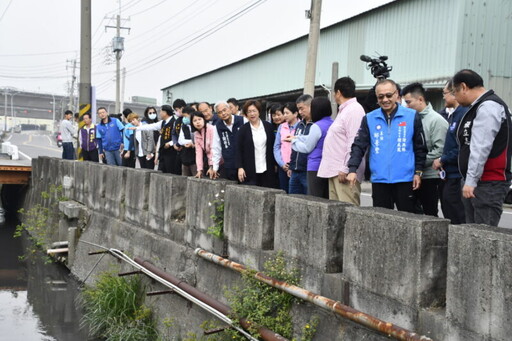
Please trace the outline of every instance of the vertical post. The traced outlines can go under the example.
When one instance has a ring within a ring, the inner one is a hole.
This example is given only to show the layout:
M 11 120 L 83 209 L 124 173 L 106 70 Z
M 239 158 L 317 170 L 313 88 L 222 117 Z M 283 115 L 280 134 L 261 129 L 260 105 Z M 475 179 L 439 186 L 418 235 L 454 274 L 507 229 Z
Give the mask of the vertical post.
M 8 94 L 7 89 L 4 89 L 4 97 L 5 95 L 4 102 L 5 100 L 4 107 L 4 131 L 7 131 L 7 96 Z
M 125 92 L 126 74 L 126 69 L 124 66 L 122 69 L 122 82 L 121 87 L 120 104 L 120 108 L 123 109 L 124 107 L 124 96 Z
M 91 0 L 81 0 L 81 35 L 80 58 L 80 69 L 79 92 L 79 129 L 83 127 L 84 124 L 81 117 L 86 113 L 90 114 L 91 106 Z M 82 159 L 80 146 L 78 145 L 77 155 L 79 160 Z
M 52 125 L 51 129 L 52 133 L 55 133 L 55 97 L 52 93 L 51 95 L 53 99 L 53 103 L 52 101 L 53 104 L 52 117 Z
M 70 94 L 68 106 L 68 110 L 70 110 L 74 111 L 74 104 L 75 106 L 74 99 L 74 87 L 76 78 L 75 74 L 76 66 L 76 59 L 74 59 L 73 62 L 73 72 L 71 85 L 70 90 Z
M 120 103 L 120 63 L 122 50 L 117 50 L 116 53 L 116 97 L 115 114 L 119 114 L 121 110 Z M 118 40 L 120 36 L 120 15 L 117 15 L 116 34 Z
M 332 66 L 331 85 L 331 96 L 330 101 L 331 99 L 332 113 L 333 120 L 337 116 L 338 106 L 335 99 L 335 88 L 334 90 L 336 80 L 338 79 L 339 66 L 339 62 L 333 62 Z
M 322 0 L 311 0 L 311 7 L 310 28 L 308 40 L 308 49 L 307 53 L 306 66 L 304 88 L 304 94 L 308 94 L 314 97 L 315 78 L 316 70 L 317 54 L 320 31 L 320 24 L 321 10 Z

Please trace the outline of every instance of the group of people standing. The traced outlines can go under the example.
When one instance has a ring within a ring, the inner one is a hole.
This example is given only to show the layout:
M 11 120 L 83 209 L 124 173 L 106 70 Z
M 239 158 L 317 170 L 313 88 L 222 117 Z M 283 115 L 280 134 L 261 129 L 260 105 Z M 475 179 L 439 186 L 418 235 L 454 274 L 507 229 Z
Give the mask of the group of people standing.
M 143 118 L 125 109 L 125 122 L 109 116 L 104 106 L 98 109 L 99 124 L 94 125 L 89 114 L 83 116 L 84 126 L 79 133 L 84 160 L 102 161 L 108 164 L 135 167 L 137 159 L 140 167 L 153 169 L 157 166 L 162 172 L 189 176 L 227 179 L 250 185 L 279 188 L 291 194 L 306 194 L 360 205 L 361 185 L 368 166 L 372 188 L 373 206 L 437 216 L 439 199 L 444 216 L 454 224 L 481 223 L 497 226 L 502 212 L 502 205 L 510 185 L 511 133 L 510 112 L 506 104 L 491 90 L 487 91 L 480 76 L 472 70 L 460 70 L 445 86 L 443 92 L 446 108 L 439 114 L 426 99 L 426 92 L 421 83 L 410 84 L 403 88 L 390 79 L 379 80 L 374 88 L 378 108 L 367 114 L 356 98 L 356 85 L 349 76 L 337 80 L 333 90 L 339 113 L 333 118 L 330 99 L 323 97 L 301 96 L 294 102 L 272 104 L 267 112 L 257 100 L 246 100 L 241 110 L 235 98 L 211 104 L 204 102 L 187 104 L 182 98 L 160 108 L 158 121 L 155 107 L 146 108 Z

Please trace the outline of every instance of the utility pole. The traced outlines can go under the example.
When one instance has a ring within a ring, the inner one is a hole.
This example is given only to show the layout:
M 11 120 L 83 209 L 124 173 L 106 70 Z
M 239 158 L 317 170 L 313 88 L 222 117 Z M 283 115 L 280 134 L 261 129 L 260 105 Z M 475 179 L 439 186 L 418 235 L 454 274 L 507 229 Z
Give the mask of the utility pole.
M 6 133 L 7 129 L 7 100 L 8 90 L 6 89 L 4 89 L 4 97 L 5 95 L 4 104 L 4 130 Z
M 125 85 L 126 81 L 126 69 L 127 68 L 123 67 L 122 72 L 122 82 L 121 87 L 120 104 L 120 108 L 123 108 L 124 106 Z
M 339 68 L 339 63 L 337 62 L 333 62 L 332 66 L 331 85 L 331 96 L 330 101 L 331 99 L 332 116 L 330 116 L 334 119 L 336 118 L 338 110 L 338 106 L 335 99 L 335 84 L 338 78 Z
M 129 32 L 131 28 L 125 27 L 121 27 L 121 16 L 117 14 L 116 19 L 116 26 L 106 26 L 106 28 L 116 28 L 116 35 L 112 41 L 112 49 L 116 56 L 116 99 L 115 114 L 119 114 L 121 110 L 121 83 L 120 85 L 121 79 L 121 65 L 120 61 L 124 50 L 124 37 L 121 37 L 121 29 L 125 29 Z
M 315 80 L 317 56 L 318 45 L 320 33 L 320 23 L 322 0 L 311 0 L 311 9 L 305 12 L 310 20 L 310 28 L 308 40 L 308 48 L 307 53 L 305 77 L 304 86 L 304 94 L 308 94 L 314 97 Z
M 72 63 L 72 67 L 73 69 L 71 85 L 69 91 L 69 97 L 68 110 L 70 110 L 74 111 L 74 90 L 76 77 L 75 73 L 76 67 L 76 59 L 72 59 L 74 60 L 67 60 L 67 63 Z
M 81 31 L 80 54 L 80 69 L 79 92 L 79 129 L 83 127 L 84 124 L 82 120 L 82 116 L 87 113 L 90 114 L 91 110 L 91 0 L 81 0 Z M 80 144 L 77 144 L 78 148 L 77 153 L 78 159 L 82 160 Z

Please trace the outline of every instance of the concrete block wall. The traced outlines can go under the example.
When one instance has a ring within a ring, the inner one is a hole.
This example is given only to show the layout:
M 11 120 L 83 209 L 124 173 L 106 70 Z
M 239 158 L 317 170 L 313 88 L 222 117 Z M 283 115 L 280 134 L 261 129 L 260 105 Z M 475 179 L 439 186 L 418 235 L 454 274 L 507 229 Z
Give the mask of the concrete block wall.
M 196 257 L 193 252 L 197 246 L 221 255 L 226 252 L 230 259 L 260 269 L 265 260 L 280 251 L 301 269 L 302 279 L 301 286 L 322 295 L 339 301 L 384 320 L 429 336 L 436 340 L 506 340 L 511 331 L 512 307 L 512 263 L 512 233 L 506 230 L 473 225 L 451 226 L 447 220 L 380 209 L 355 207 L 347 204 L 305 196 L 284 194 L 279 190 L 237 185 L 231 182 L 189 178 L 136 169 L 113 167 L 87 162 L 71 162 L 48 158 L 33 159 L 33 176 L 26 204 L 44 203 L 39 194 L 53 184 L 65 184 L 64 177 L 73 179 L 72 185 L 65 189 L 72 199 L 84 205 L 89 212 L 89 220 L 80 240 L 123 250 L 132 256 L 150 260 L 157 266 L 195 286 L 200 290 L 223 302 L 225 289 L 237 284 L 240 278 L 238 274 Z M 383 340 L 388 338 L 307 303 L 294 307 L 294 319 L 298 324 L 309 320 L 313 314 L 320 316 L 321 320 L 315 340 L 361 339 L 370 340 Z M 199 325 L 211 317 L 175 294 L 152 299 L 158 317 L 167 317 L 172 310 L 178 326 L 173 335 L 184 336 L 189 331 L 201 332 Z M 87 252 L 98 249 L 79 241 L 72 272 L 83 281 L 101 256 L 88 256 Z M 224 240 L 211 236 L 207 229 L 214 224 L 211 217 L 215 212 L 215 201 L 224 198 Z M 127 271 L 133 270 L 105 255 L 93 273 L 117 267 Z M 154 291 L 163 289 L 153 283 Z

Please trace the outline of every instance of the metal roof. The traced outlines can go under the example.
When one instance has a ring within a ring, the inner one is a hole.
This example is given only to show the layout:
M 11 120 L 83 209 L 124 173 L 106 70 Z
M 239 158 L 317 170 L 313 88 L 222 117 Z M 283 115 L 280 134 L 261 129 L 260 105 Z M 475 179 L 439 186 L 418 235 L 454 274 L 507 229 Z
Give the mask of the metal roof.
M 389 57 L 389 65 L 393 66 L 391 78 L 402 84 L 420 80 L 430 87 L 439 87 L 461 68 L 471 68 L 480 73 L 487 87 L 493 87 L 505 100 L 512 101 L 512 68 L 510 64 L 512 57 L 512 1 L 504 0 L 478 1 L 466 0 L 402 0 L 393 2 L 330 26 L 321 30 L 317 62 L 316 85 L 330 84 L 332 63 L 339 62 L 339 76 L 348 75 L 354 79 L 359 88 L 370 88 L 376 81 L 359 58 L 361 54 L 374 55 L 378 52 Z M 184 98 L 188 101 L 203 100 L 214 101 L 231 97 L 246 98 L 285 92 L 303 87 L 307 46 L 307 35 L 234 63 L 172 85 L 163 89 L 164 103 L 170 98 Z

